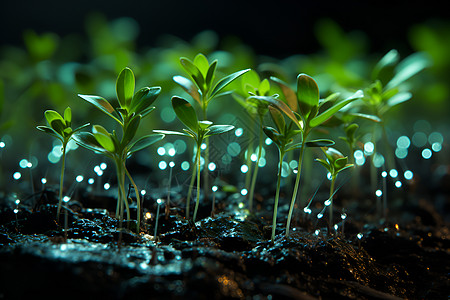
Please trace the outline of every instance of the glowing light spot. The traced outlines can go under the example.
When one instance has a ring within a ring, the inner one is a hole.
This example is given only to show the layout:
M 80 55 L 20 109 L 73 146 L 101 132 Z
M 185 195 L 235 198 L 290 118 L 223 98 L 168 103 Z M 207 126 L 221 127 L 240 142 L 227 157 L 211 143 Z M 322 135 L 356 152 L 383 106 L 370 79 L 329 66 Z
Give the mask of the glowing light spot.
M 248 172 L 249 169 L 247 165 L 243 164 L 245 165 L 242 165 L 240 169 L 243 174 L 244 172 L 244 174 Z
M 423 132 L 415 132 L 412 137 L 412 141 L 413 145 L 420 148 L 426 145 L 428 139 L 425 133 Z
M 146 212 L 144 216 L 145 219 L 147 220 L 151 219 L 152 216 L 150 212 Z
M 158 155 L 163 156 L 166 154 L 166 151 L 164 147 L 158 147 L 157 152 Z
M 201 150 L 205 150 L 207 148 L 207 144 L 206 143 L 202 143 L 201 146 Z
M 327 199 L 324 203 L 325 206 L 327 206 L 331 205 L 332 202 L 331 199 Z
M 385 178 L 387 177 L 388 173 L 385 171 L 384 170 L 381 174 L 382 177 Z
M 339 230 L 338 229 L 338 224 L 335 224 L 334 227 L 335 231 Z
M 15 172 L 13 175 L 13 177 L 15 180 L 19 180 L 21 177 L 23 175 L 19 172 Z
M 241 128 L 237 128 L 235 131 L 235 136 L 238 137 L 242 136 L 243 132 L 243 129 Z
M 22 159 L 19 163 L 19 166 L 22 168 L 27 168 L 29 163 L 30 162 L 26 159 Z
M 395 186 L 398 188 L 400 188 L 402 186 L 402 182 L 398 180 L 398 181 L 395 182 Z
M 158 165 L 158 166 L 161 170 L 165 170 L 167 167 L 167 163 L 164 161 L 160 161 Z
M 140 192 L 142 196 L 145 196 L 147 192 L 146 191 L 144 188 L 143 190 L 140 191 L 142 192 Z
M 253 153 L 250 158 L 252 160 L 250 161 L 256 162 L 257 160 L 257 154 Z
M 358 233 L 357 236 L 358 239 L 362 239 L 363 235 L 362 233 Z
M 241 152 L 241 146 L 236 142 L 231 142 L 227 147 L 227 152 L 230 156 L 235 157 Z
M 435 143 L 437 143 L 442 144 L 444 141 L 443 135 L 441 133 L 437 132 L 432 132 L 428 137 L 428 141 L 431 145 Z
M 216 192 L 218 190 L 218 186 L 214 185 L 215 186 L 211 186 L 213 187 L 211 188 L 213 192 Z
M 281 176 L 284 178 L 288 176 L 289 176 L 290 172 L 289 165 L 287 162 L 283 161 L 282 165 L 282 169 Z
M 76 178 L 76 181 L 80 183 L 81 182 L 85 179 L 84 178 L 82 175 L 78 175 Z
M 175 156 L 176 152 L 175 148 L 170 148 L 168 151 L 168 155 L 172 157 Z
M 434 142 L 436 143 L 433 143 L 431 147 L 434 152 L 438 152 L 442 150 L 442 144 L 438 142 Z
M 16 205 L 19 205 L 20 203 L 20 199 L 16 199 L 15 202 Z
M 13 210 L 14 214 L 17 214 L 19 212 L 19 208 L 18 210 L 17 208 Z
M 319 213 L 317 216 L 317 219 L 321 219 L 323 217 L 323 213 Z
M 160 198 L 159 197 L 156 201 L 158 205 L 160 205 L 164 203 L 164 200 Z
M 173 145 L 176 152 L 181 154 L 185 152 L 187 147 L 186 143 L 183 140 L 179 139 L 180 140 L 176 140 Z
M 389 171 L 389 175 L 393 178 L 396 178 L 398 175 L 398 171 L 396 169 L 392 169 Z
M 88 180 L 88 184 L 92 185 L 95 181 L 94 178 L 89 178 Z
M 181 164 L 181 169 L 185 171 L 187 171 L 189 169 L 190 165 L 188 161 L 183 161 Z
M 258 167 L 259 166 L 260 167 L 264 167 L 266 164 L 266 159 L 263 157 L 261 157 L 259 161 Z
M 241 209 L 245 207 L 244 203 L 240 202 L 238 205 L 239 208 Z
M 347 218 L 347 214 L 346 213 L 342 213 L 341 215 L 341 219 L 344 220 Z
M 318 229 L 315 230 L 315 234 L 317 237 L 320 233 L 320 230 Z
M 312 212 L 312 211 L 309 207 L 305 207 L 304 210 L 305 213 L 307 214 L 311 214 Z
M 328 180 L 332 180 L 332 176 L 330 172 L 327 173 L 327 178 Z
M 294 160 L 291 160 L 289 163 L 289 167 L 293 170 L 297 168 L 298 168 L 298 161 Z
M 430 159 L 432 155 L 432 151 L 429 149 L 427 148 L 423 150 L 422 153 L 422 157 L 425 159 Z
M 381 197 L 383 193 L 379 188 L 378 190 L 376 190 L 375 194 L 377 197 Z
M 409 148 L 409 147 L 411 143 L 410 139 L 406 136 L 402 136 L 398 138 L 396 143 L 398 148 L 406 149 Z
M 106 170 L 107 166 L 107 164 L 103 162 L 99 165 L 99 166 L 101 170 Z
M 266 138 L 265 141 L 266 146 L 267 145 L 271 145 L 273 141 L 269 138 Z
M 99 165 L 96 165 L 93 170 L 95 170 L 93 171 L 97 173 L 101 171 L 101 169 Z
M 231 163 L 232 161 L 232 157 L 228 154 L 224 154 L 222 157 L 222 163 L 226 165 Z
M 407 157 L 408 153 L 408 150 L 405 148 L 396 148 L 395 153 L 396 157 L 400 158 L 398 159 L 403 159 Z
M 0 148 L 5 148 L 6 145 L 5 142 L 1 141 L 0 144 Z
M 404 178 L 408 180 L 411 180 L 413 177 L 413 172 L 409 170 L 408 170 L 404 172 Z
M 244 196 L 248 194 L 248 190 L 244 188 L 242 189 L 241 189 L 240 193 L 242 193 L 240 194 Z
M 398 224 L 394 224 L 396 225 L 394 226 L 396 230 L 399 230 L 399 225 Z
M 375 153 L 373 159 L 373 163 L 376 168 L 379 168 L 384 165 L 385 160 L 382 154 L 378 153 Z
M 99 176 L 99 177 L 103 175 L 104 174 L 103 170 L 100 169 L 97 173 L 96 171 L 97 176 Z
M 169 167 L 172 168 L 175 166 L 175 162 L 171 161 L 170 163 L 169 161 Z
M 176 117 L 176 115 L 171 107 L 165 107 L 161 110 L 160 115 L 161 118 L 164 122 L 169 123 L 170 123 L 174 121 Z
M 364 165 L 366 158 L 365 160 L 364 152 L 360 150 L 356 150 L 354 153 L 355 163 L 360 166 L 363 165 Z
M 64 196 L 63 199 L 64 202 L 67 203 L 71 200 L 71 197 L 67 196 Z
M 51 163 L 55 164 L 59 162 L 60 158 L 60 156 L 57 156 L 53 153 L 55 152 L 50 152 L 47 157 L 48 161 Z
M 213 171 L 216 170 L 216 164 L 214 162 L 210 162 L 208 165 L 208 169 L 209 171 Z
M 374 144 L 371 142 L 366 142 L 364 145 L 364 153 L 365 155 L 369 155 L 373 154 L 374 148 Z
M 104 187 L 105 190 L 109 190 L 111 186 L 110 185 L 109 183 L 105 183 L 103 187 Z
M 47 179 L 45 177 L 41 179 L 41 183 L 44 184 L 48 183 L 47 182 Z

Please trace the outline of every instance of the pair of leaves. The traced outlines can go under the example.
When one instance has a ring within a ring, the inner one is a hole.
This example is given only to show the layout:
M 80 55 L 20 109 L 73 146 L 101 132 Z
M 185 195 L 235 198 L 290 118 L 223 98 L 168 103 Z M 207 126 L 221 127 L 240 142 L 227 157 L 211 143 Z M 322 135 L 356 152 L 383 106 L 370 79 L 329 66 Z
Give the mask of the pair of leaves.
M 203 107 L 207 106 L 210 100 L 215 97 L 220 96 L 225 87 L 227 86 L 236 79 L 249 71 L 249 69 L 238 71 L 227 76 L 218 81 L 215 85 L 213 84 L 218 60 L 215 60 L 210 64 L 205 56 L 200 53 L 195 57 L 193 62 L 187 58 L 183 57 L 179 59 L 182 66 L 189 75 L 192 81 L 182 76 L 177 75 L 172 78 L 178 84 Z
M 214 135 L 222 134 L 231 130 L 235 127 L 231 125 L 213 125 L 213 123 L 209 121 L 199 121 L 195 110 L 190 103 L 186 100 L 180 97 L 174 96 L 171 101 L 173 109 L 177 117 L 187 128 L 182 132 L 162 130 L 153 130 L 158 133 L 167 134 L 189 136 L 196 140 L 198 144 L 205 138 Z
M 44 132 L 49 134 L 59 139 L 63 144 L 68 142 L 74 133 L 78 132 L 89 125 L 89 124 L 82 125 L 74 130 L 73 131 L 71 127 L 72 121 L 72 115 L 71 108 L 67 107 L 64 112 L 62 117 L 57 111 L 51 110 L 46 110 L 44 114 L 47 122 L 49 126 L 37 126 L 37 129 Z
M 325 155 L 327 159 L 327 160 L 316 158 L 316 161 L 323 165 L 333 177 L 337 176 L 338 173 L 344 170 L 354 166 L 353 164 L 348 164 L 348 157 L 343 155 L 343 154 L 336 149 L 335 148 L 327 147 L 321 147 L 321 148 Z

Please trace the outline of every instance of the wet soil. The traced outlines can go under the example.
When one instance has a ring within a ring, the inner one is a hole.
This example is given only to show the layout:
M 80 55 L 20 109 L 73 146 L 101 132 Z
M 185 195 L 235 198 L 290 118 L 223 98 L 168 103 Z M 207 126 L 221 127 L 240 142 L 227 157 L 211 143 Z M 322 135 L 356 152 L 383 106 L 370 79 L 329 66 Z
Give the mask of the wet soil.
M 341 222 L 336 232 L 327 228 L 325 219 L 320 222 L 297 216 L 290 237 L 284 236 L 286 204 L 281 206 L 275 242 L 271 243 L 271 212 L 260 207 L 252 214 L 241 207 L 239 196 L 232 194 L 217 196 L 216 213 L 212 218 L 210 203 L 200 207 L 199 220 L 195 223 L 185 218 L 182 204 L 184 200 L 175 190 L 169 217 L 165 217 L 164 206 L 160 207 L 157 236 L 153 236 L 157 207 L 151 199 L 144 203 L 145 211 L 151 214 L 150 218 L 145 218 L 139 234 L 136 234 L 136 221 L 124 222 L 122 230 L 108 205 L 98 208 L 85 207 L 84 202 L 70 201 L 67 208 L 63 208 L 60 220 L 56 220 L 56 194 L 51 191 L 45 191 L 32 201 L 15 204 L 13 199 L 3 197 L 0 214 L 0 299 L 28 299 L 42 297 L 49 299 L 254 299 L 448 299 L 450 292 L 450 248 L 448 224 L 435 207 L 425 200 L 418 201 L 403 209 L 395 222 L 374 222 L 367 219 L 347 218 L 343 231 Z M 115 203 L 113 199 L 98 197 L 92 203 Z M 67 217 L 67 229 L 63 223 Z

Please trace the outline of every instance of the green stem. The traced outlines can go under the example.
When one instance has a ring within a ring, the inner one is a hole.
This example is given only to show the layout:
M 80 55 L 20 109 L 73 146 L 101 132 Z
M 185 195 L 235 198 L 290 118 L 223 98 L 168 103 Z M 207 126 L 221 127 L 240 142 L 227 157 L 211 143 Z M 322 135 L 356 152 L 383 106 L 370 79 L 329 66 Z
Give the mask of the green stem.
M 197 166 L 197 162 L 194 163 L 194 164 L 190 182 L 187 196 L 186 205 L 186 219 L 190 218 L 189 217 L 190 209 L 190 201 L 192 194 L 193 187 L 195 178 L 196 178 Z
M 331 201 L 330 205 L 329 206 L 329 213 L 330 227 L 334 228 L 333 225 L 333 198 L 335 183 L 336 175 L 332 175 L 331 183 L 330 188 L 329 200 Z
M 253 203 L 254 193 L 259 166 L 259 164 L 262 154 L 263 138 L 263 134 L 262 119 L 260 128 L 259 137 L 258 154 L 256 163 L 252 178 L 250 189 L 249 198 L 249 209 L 250 213 L 252 211 Z
M 305 143 L 307 136 L 307 132 L 304 132 L 303 137 L 303 143 L 300 149 L 298 164 L 297 174 L 292 197 L 289 210 L 286 228 L 286 237 L 290 236 L 289 235 L 290 226 L 294 207 L 295 206 L 295 202 L 297 197 L 300 180 L 302 167 L 303 155 L 304 155 Z
M 200 143 L 199 142 L 197 149 L 196 161 L 197 163 L 197 193 L 195 209 L 194 208 L 193 222 L 195 223 L 197 213 L 200 199 L 200 180 L 201 182 L 200 173 L 200 160 L 201 154 L 200 156 L 201 150 L 200 145 L 202 144 Z
M 284 147 L 283 149 L 279 149 L 279 166 L 277 180 L 277 185 L 275 198 L 274 205 L 273 217 L 272 228 L 271 243 L 274 244 L 276 226 L 277 214 L 278 203 L 279 199 L 280 185 L 281 181 L 282 165 L 285 152 L 284 151 Z
M 62 159 L 61 171 L 60 178 L 59 197 L 59 201 L 57 211 L 57 220 L 59 223 L 59 218 L 62 204 L 63 198 L 63 186 L 64 180 L 65 166 L 66 150 L 67 142 L 63 142 Z
M 138 188 L 130 174 L 125 165 L 124 168 L 124 169 L 128 178 L 130 181 L 135 191 L 137 204 L 137 229 L 136 233 L 139 234 L 141 222 L 141 202 Z

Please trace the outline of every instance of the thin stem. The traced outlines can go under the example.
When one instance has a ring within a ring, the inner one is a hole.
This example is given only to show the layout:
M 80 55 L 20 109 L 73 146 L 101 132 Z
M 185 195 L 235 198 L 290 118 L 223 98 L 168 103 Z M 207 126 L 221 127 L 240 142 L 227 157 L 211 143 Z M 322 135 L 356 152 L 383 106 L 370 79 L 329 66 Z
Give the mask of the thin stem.
M 200 156 L 201 150 L 201 146 L 200 148 L 201 143 L 199 143 L 197 149 L 196 161 L 197 163 L 197 195 L 195 209 L 194 208 L 193 222 L 195 223 L 197 213 L 200 199 L 200 183 L 201 179 L 200 168 L 200 160 L 201 154 Z
M 186 219 L 190 218 L 189 217 L 190 209 L 190 201 L 192 193 L 194 183 L 195 177 L 196 179 L 197 167 L 197 162 L 194 163 L 194 164 L 190 182 L 187 196 L 186 205 Z
M 262 119 L 260 125 L 259 137 L 258 154 L 256 162 L 255 169 L 254 169 L 251 183 L 249 197 L 249 210 L 251 213 L 253 206 L 254 191 L 255 189 L 257 176 L 259 167 L 259 163 L 262 155 L 263 137 L 263 134 Z
M 303 139 L 303 143 L 300 149 L 298 164 L 297 174 L 292 197 L 289 210 L 286 228 L 286 237 L 288 237 L 290 228 L 291 220 L 295 203 L 297 197 L 300 180 L 301 174 L 303 157 L 304 153 L 306 137 L 307 137 L 307 132 L 304 132 Z
M 57 211 L 57 221 L 59 221 L 59 218 L 62 204 L 63 198 L 63 184 L 64 180 L 65 166 L 66 150 L 67 142 L 63 142 L 62 151 L 62 161 L 60 179 L 59 199 L 59 201 Z
M 330 225 L 333 229 L 333 201 L 334 191 L 336 176 L 338 175 L 332 175 L 331 183 L 330 187 L 329 200 L 331 201 L 329 207 L 329 215 Z
M 173 169 L 173 166 L 171 166 L 172 162 L 170 163 L 169 164 L 170 169 L 169 172 L 168 187 L 167 198 L 167 202 L 165 208 L 165 219 L 168 220 L 170 212 L 170 207 L 171 189 L 171 185 Z
M 136 198 L 137 204 L 137 232 L 135 233 L 139 234 L 141 222 L 141 202 L 138 188 L 130 174 L 125 165 L 124 168 L 124 169 L 128 178 L 130 181 L 135 191 Z
M 282 167 L 284 155 L 285 154 L 284 149 L 279 149 L 279 167 L 277 179 L 277 185 L 275 198 L 274 205 L 273 217 L 272 228 L 271 243 L 274 244 L 276 225 L 277 216 L 277 212 L 279 197 L 281 179 Z

